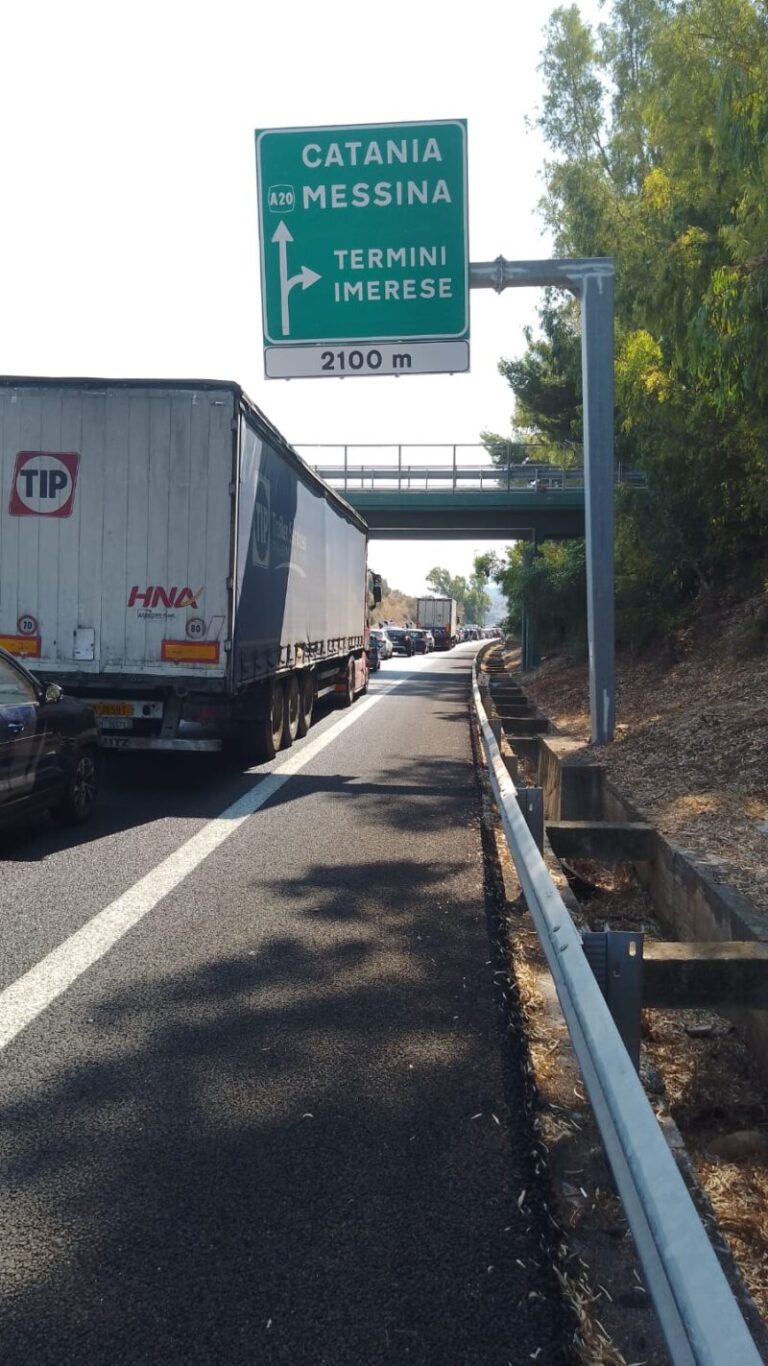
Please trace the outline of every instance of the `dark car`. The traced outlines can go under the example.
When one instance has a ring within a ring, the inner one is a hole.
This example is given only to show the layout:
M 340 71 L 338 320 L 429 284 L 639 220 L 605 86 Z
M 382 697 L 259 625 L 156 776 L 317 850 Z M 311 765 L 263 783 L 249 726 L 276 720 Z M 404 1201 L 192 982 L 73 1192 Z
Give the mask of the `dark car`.
M 456 636 L 452 637 L 449 632 L 449 628 L 445 626 L 436 626 L 433 628 L 434 646 L 435 650 L 449 650 L 456 644 Z
M 425 654 L 429 653 L 430 646 L 428 638 L 428 634 L 426 630 L 418 629 L 413 628 L 410 632 L 413 642 L 415 653 L 421 653 Z
M 48 809 L 63 823 L 81 824 L 91 816 L 96 798 L 98 770 L 98 731 L 94 713 L 85 704 L 66 696 L 57 684 L 39 682 L 19 660 L 0 647 L 0 824 L 5 824 L 34 809 Z
M 381 666 L 381 657 L 379 641 L 375 637 L 372 631 L 366 645 L 366 653 L 368 662 L 369 672 L 375 672 L 379 670 Z
M 387 627 L 387 633 L 392 643 L 394 654 L 411 655 L 414 653 L 414 644 L 411 632 L 403 628 Z

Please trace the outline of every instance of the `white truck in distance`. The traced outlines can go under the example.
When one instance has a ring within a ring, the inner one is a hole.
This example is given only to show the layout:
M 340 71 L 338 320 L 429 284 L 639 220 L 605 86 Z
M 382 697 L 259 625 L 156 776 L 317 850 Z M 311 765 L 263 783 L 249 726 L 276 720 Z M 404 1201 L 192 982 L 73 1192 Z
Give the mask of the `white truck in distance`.
M 419 628 L 431 631 L 435 642 L 435 649 L 451 649 L 457 642 L 457 613 L 458 609 L 456 601 L 447 597 L 424 597 L 417 599 L 416 608 L 417 624 Z

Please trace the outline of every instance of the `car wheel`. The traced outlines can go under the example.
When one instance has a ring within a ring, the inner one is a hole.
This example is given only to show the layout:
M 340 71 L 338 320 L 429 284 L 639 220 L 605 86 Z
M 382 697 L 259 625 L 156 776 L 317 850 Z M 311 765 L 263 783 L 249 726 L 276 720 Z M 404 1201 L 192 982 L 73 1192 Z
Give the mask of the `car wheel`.
M 78 751 L 68 778 L 64 795 L 52 810 L 54 817 L 62 824 L 78 825 L 87 822 L 92 816 L 96 800 L 98 784 L 98 760 L 96 750 L 89 748 Z

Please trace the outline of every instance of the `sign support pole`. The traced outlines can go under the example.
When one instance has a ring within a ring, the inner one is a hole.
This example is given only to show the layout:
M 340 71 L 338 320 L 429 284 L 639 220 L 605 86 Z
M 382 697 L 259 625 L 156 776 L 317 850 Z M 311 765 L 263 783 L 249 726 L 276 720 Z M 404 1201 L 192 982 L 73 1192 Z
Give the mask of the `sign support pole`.
M 495 261 L 470 264 L 469 288 L 492 288 L 499 293 L 510 287 L 554 287 L 570 291 L 580 300 L 582 316 L 582 374 L 584 417 L 585 509 L 587 561 L 587 602 L 591 736 L 594 743 L 604 743 L 613 739 L 615 718 L 613 503 L 613 434 L 614 412 L 613 389 L 613 261 L 609 258 L 557 259 L 538 261 L 507 261 L 500 255 Z

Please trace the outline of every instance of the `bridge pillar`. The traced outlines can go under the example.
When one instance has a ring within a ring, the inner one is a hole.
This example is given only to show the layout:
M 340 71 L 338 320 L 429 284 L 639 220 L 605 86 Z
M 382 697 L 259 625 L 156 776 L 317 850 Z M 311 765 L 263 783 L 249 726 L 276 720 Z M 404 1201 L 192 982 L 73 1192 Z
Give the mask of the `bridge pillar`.
M 523 671 L 528 671 L 536 667 L 540 662 L 540 656 L 536 635 L 534 618 L 528 608 L 524 607 L 522 616 L 521 631 L 521 657 Z M 523 552 L 523 563 L 526 568 L 531 566 L 537 553 L 537 547 L 535 539 L 526 546 Z

